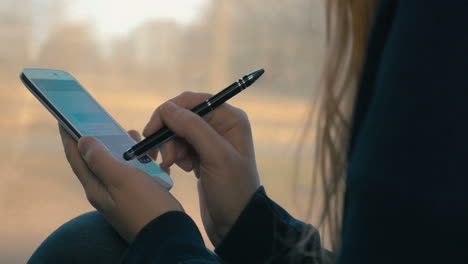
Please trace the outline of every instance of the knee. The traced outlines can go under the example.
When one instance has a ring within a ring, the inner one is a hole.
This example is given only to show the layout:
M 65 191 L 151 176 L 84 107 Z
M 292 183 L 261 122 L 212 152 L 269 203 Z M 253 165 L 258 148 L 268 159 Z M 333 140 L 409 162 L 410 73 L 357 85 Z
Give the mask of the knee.
M 116 233 L 112 227 L 98 212 L 94 211 L 82 215 L 75 218 L 64 224 L 51 234 L 39 247 L 34 253 L 28 263 L 30 264 L 45 263 L 117 263 L 127 246 L 126 242 Z

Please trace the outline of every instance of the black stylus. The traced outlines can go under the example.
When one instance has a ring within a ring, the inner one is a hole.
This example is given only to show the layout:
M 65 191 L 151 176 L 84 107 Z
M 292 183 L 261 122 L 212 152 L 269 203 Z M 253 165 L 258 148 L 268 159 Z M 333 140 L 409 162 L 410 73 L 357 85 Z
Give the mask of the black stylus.
M 202 116 L 210 112 L 223 103 L 251 85 L 264 73 L 264 69 L 260 69 L 247 74 L 220 92 L 193 108 L 191 111 L 201 116 Z M 154 134 L 146 138 L 133 146 L 122 155 L 125 160 L 131 160 L 144 155 L 175 137 L 175 134 L 166 126 L 164 126 Z

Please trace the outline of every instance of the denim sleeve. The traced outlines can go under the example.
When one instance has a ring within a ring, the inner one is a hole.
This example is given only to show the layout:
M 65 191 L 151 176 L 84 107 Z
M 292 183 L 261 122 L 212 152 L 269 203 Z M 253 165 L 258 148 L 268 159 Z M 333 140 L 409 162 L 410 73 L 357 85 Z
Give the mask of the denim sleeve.
M 215 251 L 222 260 L 230 264 L 241 263 L 304 263 L 325 264 L 334 262 L 334 255 L 322 247 L 319 233 L 313 226 L 304 223 L 294 218 L 267 196 L 263 187 L 260 187 L 253 196 L 248 204 L 239 217 L 235 224 L 221 242 L 219 246 Z
M 144 264 L 148 263 L 161 264 L 218 264 L 219 262 L 215 256 L 205 247 L 202 237 L 197 227 L 191 218 L 186 213 L 173 211 L 164 214 L 156 218 L 145 226 L 130 245 L 121 262 L 127 264 Z

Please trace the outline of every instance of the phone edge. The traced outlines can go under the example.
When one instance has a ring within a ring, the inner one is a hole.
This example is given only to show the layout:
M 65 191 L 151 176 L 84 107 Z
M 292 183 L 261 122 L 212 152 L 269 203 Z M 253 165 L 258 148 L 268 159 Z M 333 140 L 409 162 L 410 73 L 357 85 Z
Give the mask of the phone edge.
M 71 124 L 52 104 L 48 103 L 48 101 L 45 97 L 40 91 L 34 84 L 26 75 L 23 71 L 22 71 L 20 75 L 20 78 L 23 83 L 30 91 L 46 108 L 59 122 L 62 126 L 62 127 L 66 129 L 75 140 L 78 141 L 81 136 L 77 130 Z
M 48 102 L 48 100 L 29 78 L 26 75 L 23 69 L 20 74 L 20 78 L 23 83 L 26 87 L 43 105 L 59 122 L 77 142 L 81 136 L 77 130 L 73 126 L 53 105 Z M 123 128 L 100 104 L 84 87 L 74 76 L 67 72 L 65 72 L 69 75 L 83 88 L 83 91 L 87 93 L 96 103 L 113 121 L 124 133 L 128 133 Z M 169 181 L 162 180 L 161 178 L 156 176 L 159 180 L 158 180 L 165 188 L 169 190 L 173 187 L 174 183 L 169 174 L 168 176 Z

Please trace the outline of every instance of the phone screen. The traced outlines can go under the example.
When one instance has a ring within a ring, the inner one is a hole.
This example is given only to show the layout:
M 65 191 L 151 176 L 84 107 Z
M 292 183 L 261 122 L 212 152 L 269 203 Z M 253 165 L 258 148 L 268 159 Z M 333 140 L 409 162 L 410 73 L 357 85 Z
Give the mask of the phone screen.
M 127 161 L 123 159 L 123 153 L 136 143 L 83 88 L 80 84 L 69 75 L 71 77 L 64 80 L 60 79 L 46 78 L 31 78 L 30 80 L 40 91 L 47 101 L 72 125 L 74 130 L 81 136 L 93 136 L 101 141 L 117 159 L 142 170 L 153 176 L 158 177 L 161 183 L 169 189 L 172 185 L 172 181 L 168 175 L 147 155 L 135 160 Z

